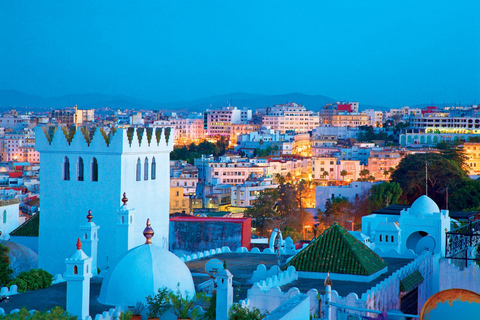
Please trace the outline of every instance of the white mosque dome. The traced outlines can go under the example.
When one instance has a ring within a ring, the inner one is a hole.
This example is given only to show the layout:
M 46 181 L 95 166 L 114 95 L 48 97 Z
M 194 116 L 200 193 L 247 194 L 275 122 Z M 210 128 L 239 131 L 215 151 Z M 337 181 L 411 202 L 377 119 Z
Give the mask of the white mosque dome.
M 410 214 L 419 216 L 422 215 L 433 215 L 431 214 L 436 213 L 440 212 L 440 210 L 438 206 L 432 199 L 425 195 L 423 195 L 419 197 L 419 198 L 415 200 L 410 209 Z
M 98 300 L 101 303 L 109 305 L 116 305 L 133 306 L 139 301 L 145 302 L 146 297 L 154 294 L 162 287 L 166 287 L 175 292 L 179 290 L 191 297 L 195 294 L 195 289 L 193 279 L 189 269 L 176 255 L 158 246 L 152 245 L 150 239 L 153 235 L 153 231 L 148 220 L 144 234 L 147 239 L 147 243 L 134 248 L 128 251 L 119 261 L 114 267 L 109 270 L 102 283 L 101 291 Z

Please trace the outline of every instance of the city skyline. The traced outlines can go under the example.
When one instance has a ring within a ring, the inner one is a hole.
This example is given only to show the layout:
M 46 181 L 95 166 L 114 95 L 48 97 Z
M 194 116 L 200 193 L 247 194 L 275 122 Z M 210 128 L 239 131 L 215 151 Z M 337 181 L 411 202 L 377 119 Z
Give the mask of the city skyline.
M 1 3 L 0 9 L 0 90 L 15 90 L 44 97 L 91 93 L 129 96 L 139 99 L 166 102 L 192 100 L 235 92 L 257 93 L 271 95 L 295 92 L 360 102 L 368 105 L 393 106 L 448 102 L 476 103 L 480 92 L 480 70 L 479 23 L 475 13 L 479 12 L 480 4 L 474 1 L 452 4 L 446 1 L 422 2 L 407 1 L 388 3 L 343 1 L 336 3 L 303 2 L 299 4 L 284 1 L 227 3 L 217 2 L 200 3 L 150 2 L 135 4 L 120 1 L 114 6 L 93 2 L 69 3 L 38 3 L 29 1 L 22 3 Z

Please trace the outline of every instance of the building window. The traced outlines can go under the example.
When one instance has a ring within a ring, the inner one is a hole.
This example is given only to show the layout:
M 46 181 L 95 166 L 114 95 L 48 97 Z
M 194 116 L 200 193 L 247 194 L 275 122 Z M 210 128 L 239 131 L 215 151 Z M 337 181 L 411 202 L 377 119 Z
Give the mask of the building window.
M 77 181 L 84 181 L 84 166 L 83 159 L 80 157 L 79 156 L 77 163 Z
M 63 167 L 63 180 L 70 180 L 70 166 L 68 157 L 65 156 L 64 158 Z
M 78 268 L 75 264 L 74 266 L 73 270 L 73 274 L 78 274 Z
M 153 157 L 151 167 L 151 179 L 154 180 L 156 179 L 156 166 L 155 157 Z
M 148 169 L 149 167 L 148 162 L 148 158 L 145 158 L 144 165 L 144 180 L 148 180 Z
M 394 242 L 394 236 L 391 236 L 391 242 Z
M 136 172 L 136 181 L 141 181 L 141 163 L 140 158 L 137 159 Z
M 382 235 L 379 236 L 379 241 L 382 242 Z
M 96 158 L 94 157 L 93 156 L 91 163 L 91 180 L 94 181 L 98 181 L 98 163 Z

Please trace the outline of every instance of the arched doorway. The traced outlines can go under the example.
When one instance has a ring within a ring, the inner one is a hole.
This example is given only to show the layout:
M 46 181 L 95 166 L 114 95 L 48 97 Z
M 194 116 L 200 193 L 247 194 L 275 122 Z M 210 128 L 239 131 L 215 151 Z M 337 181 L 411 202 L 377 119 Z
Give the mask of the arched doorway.
M 426 232 L 422 231 L 417 231 L 409 235 L 407 239 L 406 244 L 407 249 L 412 249 L 415 253 L 419 254 L 424 251 L 426 250 L 431 252 L 435 252 L 434 251 L 436 247 L 436 242 L 434 238 Z

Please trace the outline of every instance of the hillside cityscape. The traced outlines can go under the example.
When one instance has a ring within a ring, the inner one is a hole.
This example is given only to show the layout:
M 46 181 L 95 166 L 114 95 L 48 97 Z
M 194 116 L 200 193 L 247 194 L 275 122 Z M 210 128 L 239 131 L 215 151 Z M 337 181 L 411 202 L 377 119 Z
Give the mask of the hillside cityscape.
M 23 1 L 0 1 L 0 320 L 478 320 L 480 313 L 480 43 L 480 1 L 376 1 L 283 1 L 162 1 Z
M 358 242 L 368 260 L 355 262 L 370 268 L 372 259 L 379 259 L 380 268 L 371 275 L 384 273 L 387 264 L 405 260 L 398 267 L 410 269 L 408 261 L 426 260 L 425 251 L 444 256 L 450 251 L 440 230 L 453 230 L 480 220 L 480 182 L 476 180 L 480 173 L 480 121 L 478 105 L 413 108 L 406 106 L 390 110 L 361 109 L 358 102 L 337 101 L 319 106 L 316 112 L 294 102 L 252 108 L 231 106 L 207 107 L 201 112 L 194 112 L 135 109 L 84 109 L 74 106 L 43 111 L 7 111 L 0 118 L 2 206 L 4 210 L 1 238 L 13 252 L 19 245 L 30 253 L 22 259 L 10 259 L 13 269 L 27 270 L 38 265 L 56 275 L 55 282 L 69 279 L 52 257 L 68 255 L 69 249 L 51 251 L 60 236 L 42 238 L 42 234 L 55 233 L 59 225 L 75 225 L 70 216 L 54 214 L 78 201 L 76 197 L 60 202 L 51 188 L 68 194 L 85 193 L 87 206 L 78 213 L 79 222 L 87 209 L 89 222 L 93 212 L 117 211 L 122 223 L 134 217 L 126 205 L 128 198 L 140 196 L 140 201 L 132 199 L 136 209 L 152 213 L 138 215 L 150 217 L 155 233 L 163 234 L 162 247 L 178 255 L 186 262 L 204 256 L 213 249 L 253 252 L 280 252 L 285 258 L 269 263 L 290 266 L 300 274 L 284 276 L 301 279 L 300 273 L 330 271 L 333 279 L 345 281 L 344 276 L 334 277 L 335 266 L 328 263 L 321 268 L 305 265 L 301 257 L 309 252 L 310 245 L 323 256 L 328 241 L 325 237 L 341 237 L 345 243 Z M 92 190 L 103 190 L 116 180 L 121 185 L 130 179 L 151 183 L 162 181 L 166 184 L 148 191 L 134 186 L 123 186 L 123 204 L 118 211 L 116 204 L 93 201 Z M 120 155 L 121 165 L 106 166 L 105 152 Z M 141 234 L 142 226 L 132 223 L 125 236 L 133 238 L 125 248 L 131 248 L 138 236 L 128 235 L 136 230 Z M 109 260 L 98 258 L 91 265 L 101 275 Z M 114 305 L 121 305 L 116 295 L 106 298 L 100 293 L 99 301 Z M 57 184 L 63 180 L 95 183 L 89 186 Z M 411 211 L 419 211 L 416 224 L 402 217 Z M 271 306 L 254 303 L 251 310 L 274 311 Z M 400 310 L 407 314 L 416 314 L 418 310 L 400 304 Z M 471 264 L 466 260 L 451 260 L 457 267 L 465 268 Z M 254 285 L 247 293 L 239 291 L 239 298 L 252 299 Z M 95 233 L 98 227 L 90 221 L 82 230 Z M 325 305 L 323 315 L 335 319 L 328 311 Z M 310 289 L 314 282 L 306 282 L 305 289 Z M 421 299 L 416 292 L 408 298 Z M 147 202 L 139 194 L 149 194 Z M 164 210 L 161 220 L 156 210 Z M 105 179 L 110 180 L 106 186 L 99 182 Z M 91 246 L 89 255 L 98 251 Z M 162 204 L 152 200 L 161 197 Z M 64 241 L 73 236 L 66 233 Z M 193 258 L 196 252 L 206 252 Z M 147 150 L 153 146 L 160 151 Z M 419 216 L 433 214 L 432 218 Z M 474 250 L 472 260 L 478 257 Z M 165 240 L 170 233 L 169 245 Z M 3 281 L 8 284 L 9 274 Z M 453 257 L 463 254 L 456 251 Z

